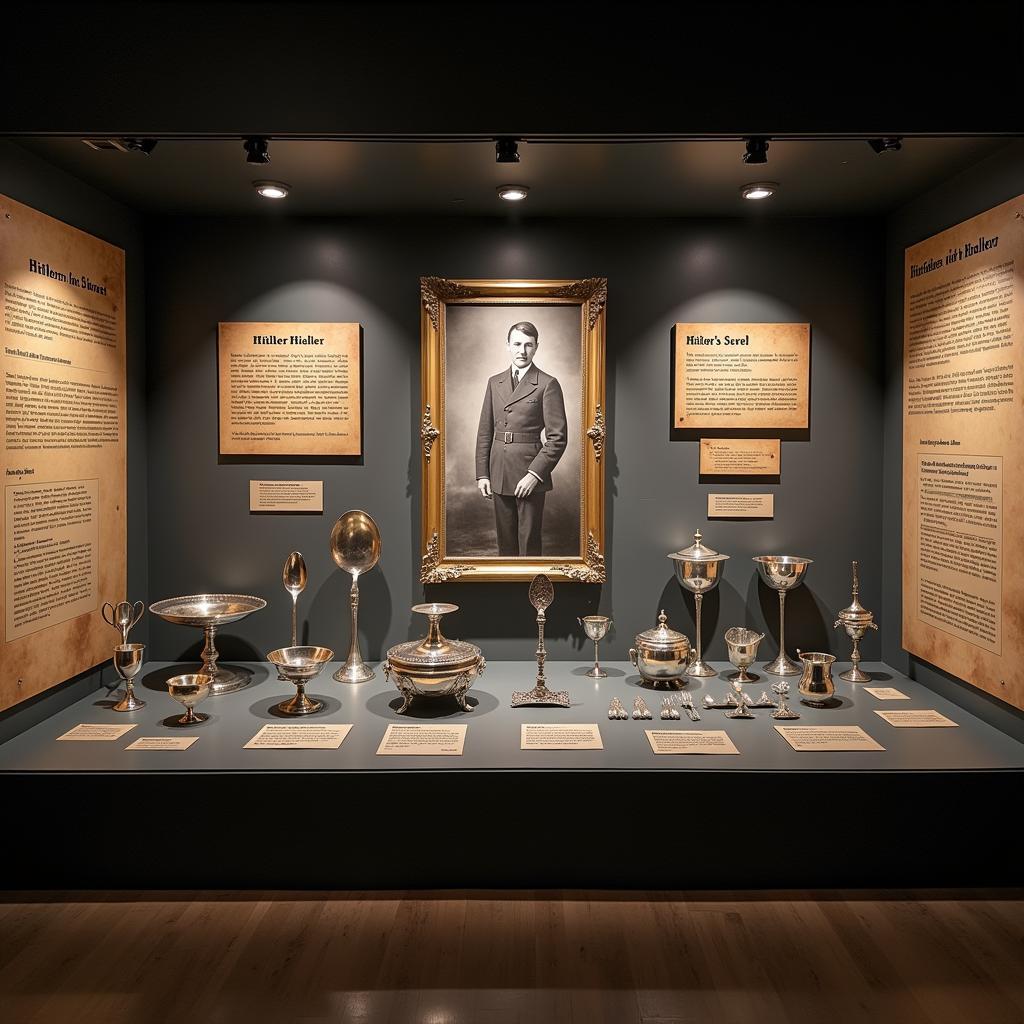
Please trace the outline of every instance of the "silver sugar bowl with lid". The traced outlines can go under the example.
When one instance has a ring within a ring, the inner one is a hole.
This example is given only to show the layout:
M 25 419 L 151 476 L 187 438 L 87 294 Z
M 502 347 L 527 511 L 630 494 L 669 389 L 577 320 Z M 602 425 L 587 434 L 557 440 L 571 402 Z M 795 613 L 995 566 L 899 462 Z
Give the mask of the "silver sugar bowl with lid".
M 392 679 L 403 697 L 403 705 L 396 710 L 402 715 L 407 711 L 416 697 L 453 697 L 464 712 L 474 710 L 466 701 L 466 695 L 473 682 L 484 670 L 486 663 L 480 648 L 467 642 L 445 638 L 440 631 L 440 620 L 443 615 L 459 610 L 456 604 L 434 602 L 412 606 L 412 611 L 427 616 L 429 622 L 428 635 L 421 640 L 408 641 L 394 646 L 388 650 L 386 660 L 381 667 L 387 679 Z
M 671 687 L 681 683 L 688 667 L 695 657 L 688 638 L 682 633 L 672 629 L 667 625 L 667 617 L 663 609 L 658 618 L 658 626 L 636 635 L 633 646 L 628 652 L 631 663 L 636 667 L 644 681 L 655 686 L 664 683 Z

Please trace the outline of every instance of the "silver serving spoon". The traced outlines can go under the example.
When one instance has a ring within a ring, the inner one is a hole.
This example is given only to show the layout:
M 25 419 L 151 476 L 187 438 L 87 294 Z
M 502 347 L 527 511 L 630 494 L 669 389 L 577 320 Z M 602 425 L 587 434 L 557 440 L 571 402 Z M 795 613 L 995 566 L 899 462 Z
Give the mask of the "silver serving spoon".
M 307 583 L 307 568 L 301 553 L 293 550 L 288 556 L 284 564 L 282 576 L 284 586 L 291 596 L 293 603 L 291 625 L 291 646 L 295 647 L 297 643 L 297 603 L 299 595 L 304 591 Z

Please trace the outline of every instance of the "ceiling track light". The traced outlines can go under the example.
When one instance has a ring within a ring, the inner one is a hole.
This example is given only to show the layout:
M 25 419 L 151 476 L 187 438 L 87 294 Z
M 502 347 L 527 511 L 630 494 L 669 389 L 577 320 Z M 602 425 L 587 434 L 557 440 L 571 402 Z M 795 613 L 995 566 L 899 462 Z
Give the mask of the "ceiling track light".
M 751 136 L 745 140 L 745 152 L 743 158 L 744 164 L 762 164 L 767 163 L 767 153 L 769 146 L 769 141 L 766 137 L 756 136 Z
M 526 199 L 529 191 L 529 186 L 508 184 L 497 187 L 497 195 L 503 200 L 511 202 L 518 202 Z
M 259 194 L 265 198 L 272 199 L 284 199 L 289 193 L 291 187 L 287 183 L 276 181 L 263 180 L 252 182 L 253 186 Z
M 502 137 L 495 140 L 496 163 L 518 163 L 520 159 L 518 148 L 518 140 L 510 137 Z
M 243 147 L 246 153 L 246 162 L 250 164 L 266 164 L 270 163 L 268 148 L 269 139 L 261 137 L 249 137 L 244 140 Z
M 881 155 L 885 153 L 896 152 L 902 150 L 902 137 L 883 137 L 867 140 L 869 145 L 876 154 Z
M 761 200 L 769 198 L 775 194 L 779 187 L 778 182 L 756 182 L 745 185 L 741 189 L 741 197 L 747 200 Z

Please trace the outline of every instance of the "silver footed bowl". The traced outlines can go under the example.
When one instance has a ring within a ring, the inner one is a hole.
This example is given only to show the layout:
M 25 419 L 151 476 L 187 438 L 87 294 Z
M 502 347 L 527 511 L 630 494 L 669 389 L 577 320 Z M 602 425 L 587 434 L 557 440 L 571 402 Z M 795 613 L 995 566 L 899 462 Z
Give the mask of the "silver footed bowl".
M 292 682 L 300 681 L 306 682 L 316 677 L 334 657 L 334 651 L 325 647 L 311 646 L 294 646 L 274 650 L 267 655 L 267 660 L 276 666 L 283 677 Z
M 808 567 L 814 560 L 800 556 L 780 555 L 760 555 L 753 558 L 757 566 L 757 570 L 764 583 L 772 589 L 779 591 L 794 589 L 800 585 Z

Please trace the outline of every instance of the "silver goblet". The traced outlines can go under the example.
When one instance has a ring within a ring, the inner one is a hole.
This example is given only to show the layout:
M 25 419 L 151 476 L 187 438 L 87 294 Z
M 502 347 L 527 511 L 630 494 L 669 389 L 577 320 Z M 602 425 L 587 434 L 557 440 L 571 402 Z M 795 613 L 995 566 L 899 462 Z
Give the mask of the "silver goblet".
M 208 720 L 208 714 L 194 712 L 194 706 L 207 698 L 211 692 L 214 680 L 210 675 L 199 674 L 184 674 L 171 677 L 167 682 L 168 691 L 171 697 L 180 703 L 187 709 L 185 715 L 171 724 L 184 727 L 201 724 Z
M 275 710 L 283 714 L 292 715 L 303 715 L 316 713 L 324 707 L 323 701 L 308 696 L 305 691 L 305 686 L 320 674 L 325 665 L 334 658 L 333 650 L 317 646 L 292 646 L 271 651 L 267 656 L 268 661 L 277 667 L 280 678 L 293 683 L 296 687 L 296 694 L 291 698 L 275 705 Z
M 145 707 L 145 702 L 137 698 L 134 693 L 132 681 L 142 668 L 145 645 L 136 643 L 125 643 L 114 648 L 113 657 L 113 664 L 116 671 L 125 684 L 125 693 L 123 698 L 111 709 L 118 712 L 131 712 Z
M 666 556 L 673 560 L 676 578 L 684 589 L 695 595 L 695 635 L 696 657 L 686 670 L 687 675 L 697 677 L 709 677 L 717 675 L 717 671 L 703 660 L 702 653 L 701 620 L 702 603 L 704 595 L 718 585 L 723 569 L 722 563 L 730 557 L 719 553 L 702 544 L 702 535 L 699 530 L 694 533 L 694 545 Z
M 756 675 L 748 674 L 746 670 L 755 662 L 759 642 L 764 639 L 765 634 L 742 627 L 731 627 L 725 635 L 730 663 L 739 670 L 738 674 L 731 677 L 735 681 L 741 683 L 755 682 L 760 678 Z
M 780 555 L 760 555 L 753 558 L 757 566 L 758 573 L 764 583 L 779 594 L 780 618 L 779 643 L 779 653 L 776 659 L 765 666 L 765 671 L 775 675 L 799 675 L 802 668 L 785 654 L 785 600 L 787 592 L 800 586 L 807 568 L 814 560 L 798 556 Z
M 607 678 L 608 673 L 599 667 L 598 644 L 605 637 L 612 624 L 612 620 L 605 616 L 597 615 L 589 615 L 582 617 L 577 617 L 577 621 L 584 630 L 589 639 L 593 640 L 595 650 L 593 668 L 586 673 L 587 678 Z

